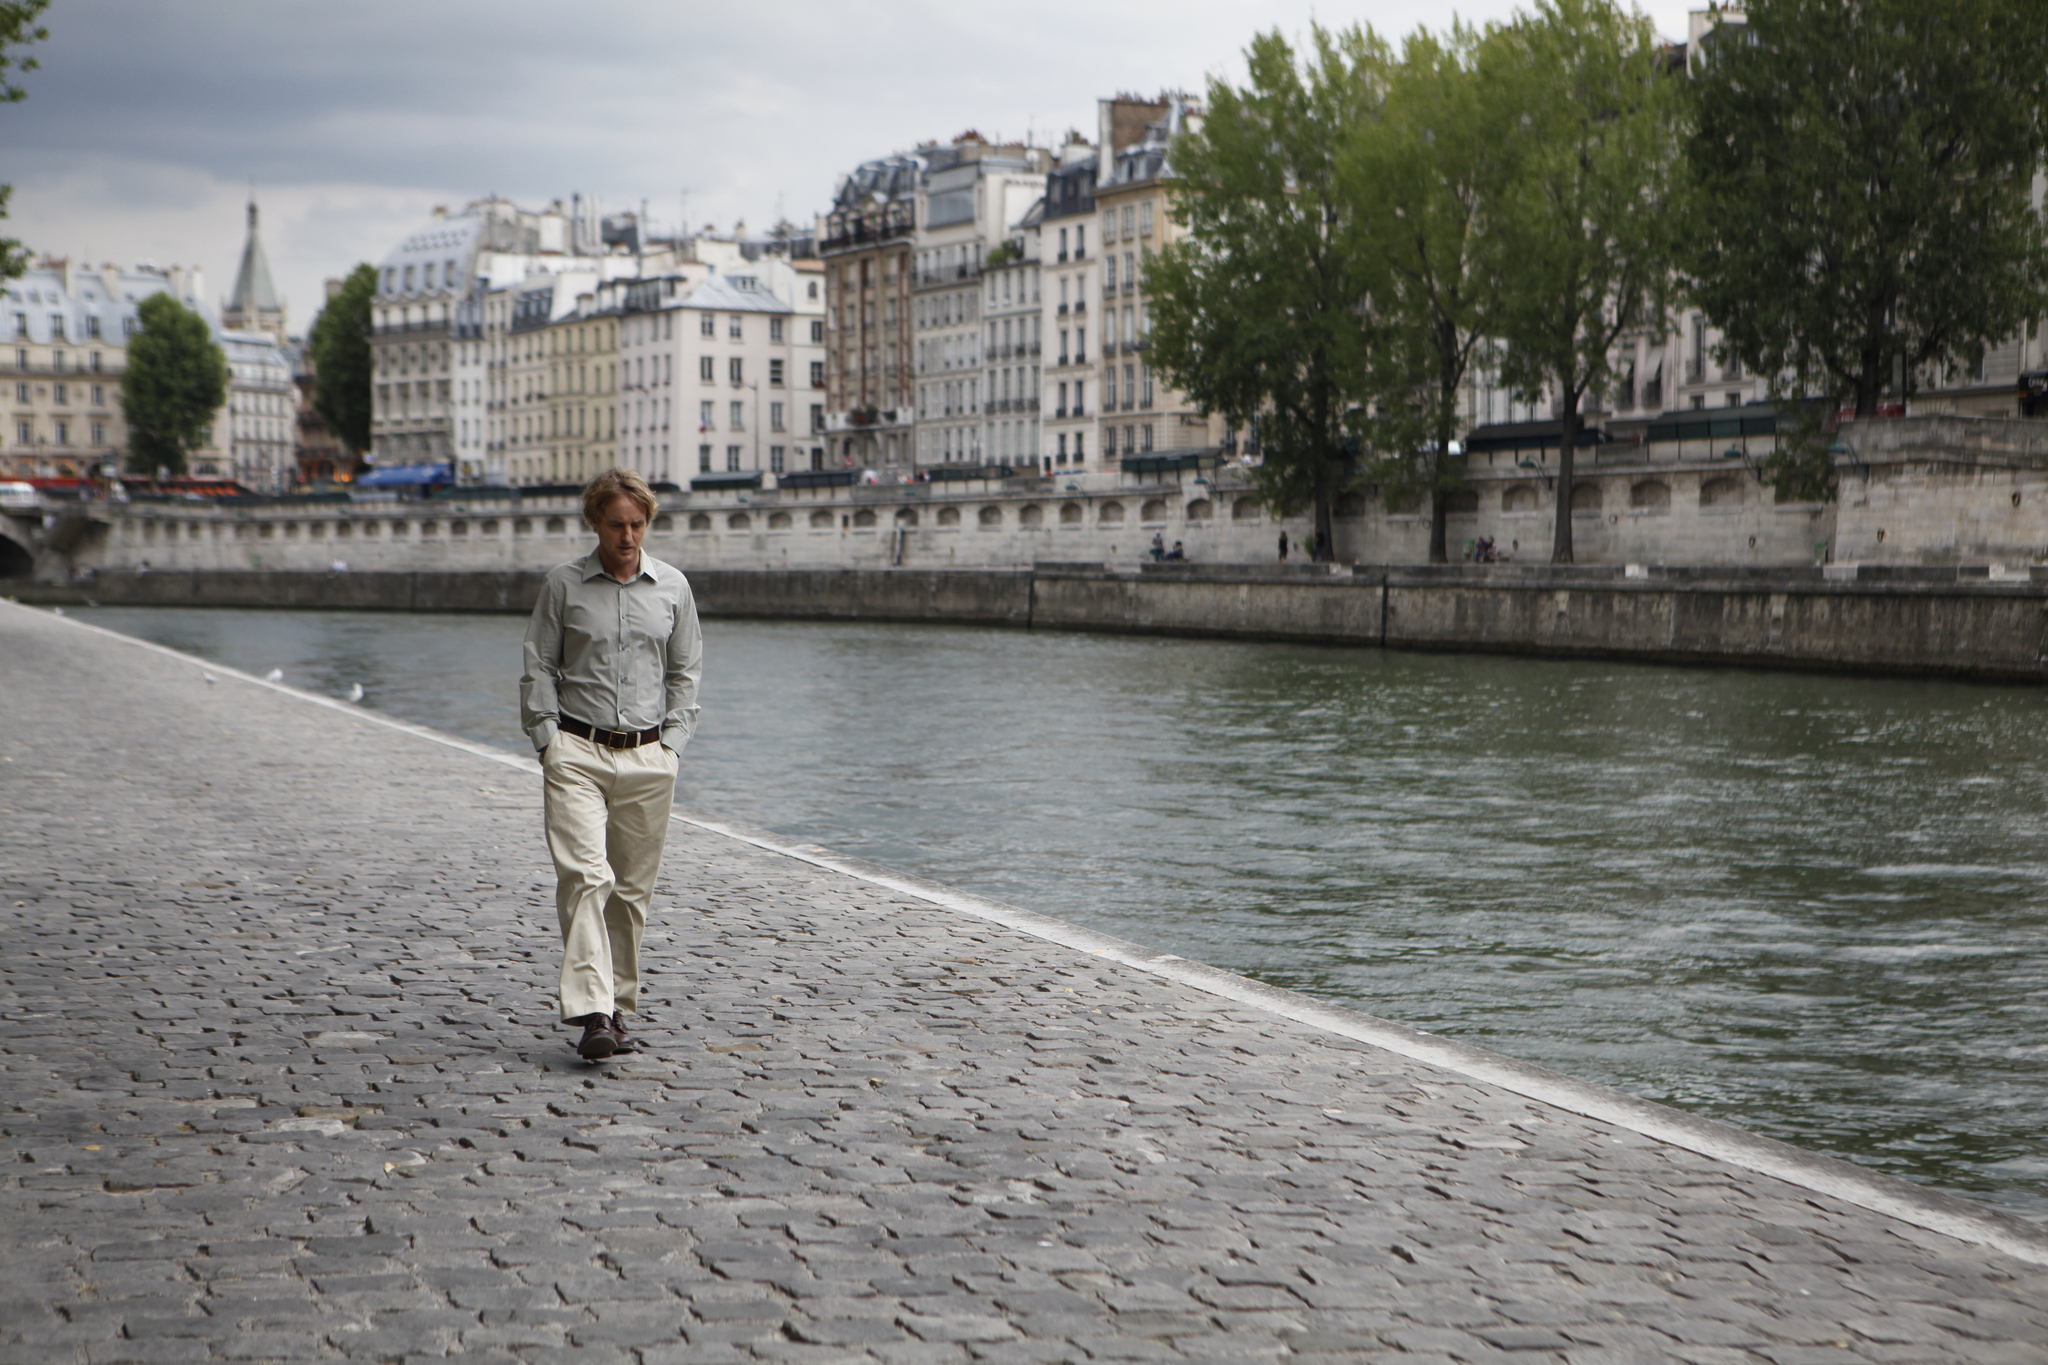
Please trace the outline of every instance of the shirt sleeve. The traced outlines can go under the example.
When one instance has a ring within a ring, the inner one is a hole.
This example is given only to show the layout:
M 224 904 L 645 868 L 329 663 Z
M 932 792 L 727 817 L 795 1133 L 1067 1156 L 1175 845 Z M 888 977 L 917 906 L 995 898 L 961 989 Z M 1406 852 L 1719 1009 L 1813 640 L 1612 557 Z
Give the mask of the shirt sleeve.
M 522 645 L 524 665 L 520 687 L 521 723 L 538 753 L 545 752 L 555 736 L 559 714 L 558 690 L 562 669 L 562 646 L 565 586 L 558 578 L 551 578 L 542 586 Z
M 679 755 L 694 733 L 699 709 L 697 698 L 702 669 L 702 639 L 692 591 L 685 579 L 680 588 L 673 627 L 665 651 L 665 706 L 661 742 Z

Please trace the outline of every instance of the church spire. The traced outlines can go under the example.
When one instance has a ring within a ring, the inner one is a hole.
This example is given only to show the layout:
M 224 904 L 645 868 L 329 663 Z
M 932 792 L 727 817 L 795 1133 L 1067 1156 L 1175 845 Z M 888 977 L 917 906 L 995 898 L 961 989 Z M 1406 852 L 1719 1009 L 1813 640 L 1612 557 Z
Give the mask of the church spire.
M 222 324 L 226 329 L 269 332 L 282 342 L 285 338 L 285 311 L 274 285 L 259 234 L 259 209 L 253 193 L 247 206 L 247 237 L 233 291 L 222 315 Z

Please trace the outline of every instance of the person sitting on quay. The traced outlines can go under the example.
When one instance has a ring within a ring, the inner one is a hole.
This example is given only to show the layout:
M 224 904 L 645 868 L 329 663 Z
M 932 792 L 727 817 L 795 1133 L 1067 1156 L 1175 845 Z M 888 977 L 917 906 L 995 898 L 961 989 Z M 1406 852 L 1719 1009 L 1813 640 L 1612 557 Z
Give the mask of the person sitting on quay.
M 1184 562 L 1186 558 L 1182 542 L 1177 540 L 1173 544 L 1172 549 L 1164 556 L 1168 562 Z

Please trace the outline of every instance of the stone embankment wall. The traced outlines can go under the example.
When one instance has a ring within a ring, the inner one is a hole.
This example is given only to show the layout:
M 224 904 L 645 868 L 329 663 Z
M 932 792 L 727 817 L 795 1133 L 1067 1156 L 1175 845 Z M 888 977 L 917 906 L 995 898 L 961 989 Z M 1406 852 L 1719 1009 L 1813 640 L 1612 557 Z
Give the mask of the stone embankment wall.
M 1031 628 L 1323 642 L 1341 644 L 1805 668 L 2048 682 L 2048 576 L 1999 579 L 1938 569 L 1854 569 L 1648 573 L 1510 566 L 1416 569 L 1173 565 L 1118 572 L 1100 566 L 1047 564 L 1021 571 L 693 570 L 690 576 L 706 616 L 946 622 Z M 187 573 L 109 576 L 87 586 L 21 588 L 24 601 L 136 604 L 521 612 L 529 610 L 542 576 L 537 573 L 437 574 Z

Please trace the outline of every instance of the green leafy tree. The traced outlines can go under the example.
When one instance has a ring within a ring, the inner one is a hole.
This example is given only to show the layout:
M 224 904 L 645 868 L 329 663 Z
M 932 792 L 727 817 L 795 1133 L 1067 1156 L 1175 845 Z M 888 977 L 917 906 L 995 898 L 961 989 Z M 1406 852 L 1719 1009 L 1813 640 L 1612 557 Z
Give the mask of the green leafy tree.
M 38 69 L 39 63 L 35 58 L 18 56 L 18 49 L 47 38 L 47 30 L 34 22 L 47 7 L 48 0 L 0 0 L 0 103 L 16 103 L 27 97 L 25 88 L 16 83 L 16 77 Z M 20 240 L 0 237 L 0 280 L 17 277 L 26 269 L 28 254 Z M 13 186 L 0 183 L 0 219 L 5 219 Z
M 122 389 L 123 410 L 130 434 L 129 467 L 132 472 L 152 475 L 160 466 L 175 475 L 186 473 L 190 453 L 204 444 L 211 424 L 227 395 L 227 369 L 224 353 L 213 340 L 206 320 L 168 294 L 154 293 L 137 307 L 140 329 L 129 343 Z
M 1385 61 L 1375 39 L 1357 27 L 1339 34 L 1317 27 L 1305 61 L 1277 32 L 1256 37 L 1248 50 L 1249 82 L 1242 88 L 1212 79 L 1203 126 L 1175 142 L 1171 156 L 1176 219 L 1188 234 L 1149 261 L 1147 279 L 1153 318 L 1151 363 L 1198 405 L 1242 425 L 1255 421 L 1264 459 L 1255 476 L 1262 501 L 1282 514 L 1310 508 L 1328 544 L 1334 500 L 1354 474 L 1356 429 L 1371 334 L 1364 311 L 1371 283 L 1355 217 L 1336 165 L 1348 132 L 1378 96 L 1371 79 Z
M 1680 159 L 1686 112 L 1685 88 L 1646 17 L 1622 14 L 1609 0 L 1542 0 L 1535 13 L 1489 32 L 1480 52 L 1480 74 L 1508 129 L 1501 154 L 1511 159 L 1497 198 L 1486 208 L 1486 235 L 1501 282 L 1493 334 L 1503 345 L 1500 378 L 1527 402 L 1547 397 L 1557 406 L 1561 425 L 1553 561 L 1573 562 L 1571 506 L 1575 456 L 1585 398 L 1603 389 L 1611 377 L 1613 346 L 1624 333 L 1660 329 L 1674 299 L 1672 240 L 1682 221 Z
M 2048 310 L 2048 245 L 2029 190 L 2044 149 L 2043 120 L 2048 113 L 2048 8 L 2034 0 L 1752 0 L 1746 20 L 1716 29 L 1695 65 L 1696 120 L 1686 151 L 1696 199 L 1687 224 L 1686 271 L 1693 295 L 1723 333 L 1723 352 L 1772 378 L 1781 398 L 1818 396 L 1874 416 L 1888 391 L 1901 395 L 1923 365 L 1981 358 L 1985 347 Z M 1833 488 L 1825 441 L 1809 410 L 1765 471 L 1782 496 L 1826 496 Z
M 1429 561 L 1447 562 L 1447 500 L 1464 482 L 1462 466 L 1452 455 L 1462 391 L 1474 359 L 1482 356 L 1497 294 L 1497 264 L 1486 247 L 1484 211 L 1500 194 L 1502 133 L 1477 71 L 1481 34 L 1456 23 L 1442 38 L 1420 29 L 1405 40 L 1400 58 L 1384 74 L 1384 103 L 1352 129 L 1343 163 L 1346 188 L 1380 272 L 1370 305 L 1381 339 L 1370 359 L 1373 471 L 1392 505 L 1427 496 L 1431 513 Z
M 309 348 L 316 379 L 314 408 L 343 443 L 358 456 L 370 448 L 372 419 L 371 306 L 377 283 L 377 270 L 367 263 L 356 266 L 310 328 Z

